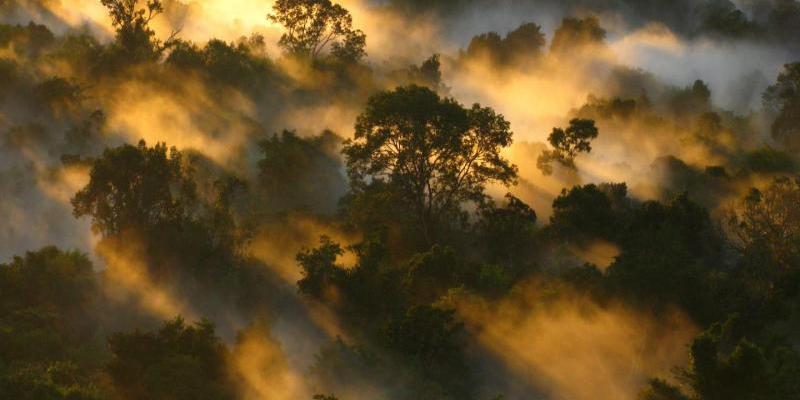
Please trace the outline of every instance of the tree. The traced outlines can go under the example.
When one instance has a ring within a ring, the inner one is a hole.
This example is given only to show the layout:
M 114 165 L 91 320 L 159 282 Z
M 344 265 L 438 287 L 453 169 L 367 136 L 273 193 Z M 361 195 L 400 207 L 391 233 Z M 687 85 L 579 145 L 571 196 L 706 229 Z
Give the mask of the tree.
M 687 396 L 677 387 L 661 379 L 651 379 L 647 388 L 638 395 L 638 400 L 691 400 L 690 396 Z
M 800 203 L 800 178 L 778 178 L 765 190 L 752 189 L 742 203 L 740 209 L 729 213 L 728 224 L 729 230 L 732 234 L 738 249 L 747 257 L 754 257 L 757 261 L 752 264 L 763 271 L 758 275 L 769 277 L 769 282 L 775 282 L 791 273 L 800 273 Z
M 794 152 L 800 148 L 800 62 L 784 65 L 784 70 L 780 73 L 775 84 L 768 87 L 763 96 L 764 104 L 777 114 L 771 128 L 773 138 Z
M 488 32 L 476 36 L 472 38 L 467 48 L 466 53 L 470 58 L 488 58 L 493 61 L 500 62 L 500 53 L 502 52 L 503 40 L 499 34 L 495 32 Z
M 203 48 L 199 48 L 192 43 L 178 40 L 166 59 L 166 63 L 184 69 L 191 69 L 203 71 L 210 79 L 232 85 L 255 96 L 261 94 L 267 84 L 272 78 L 272 67 L 270 62 L 260 50 L 264 45 L 262 36 L 254 35 L 246 39 L 242 38 L 236 43 L 230 43 L 217 39 L 209 40 Z
M 660 380 L 651 381 L 650 386 L 639 399 L 645 400 L 683 400 L 687 399 L 712 400 L 740 399 L 747 400 L 800 400 L 800 384 L 796 378 L 800 370 L 800 354 L 791 346 L 774 340 L 763 345 L 754 342 L 740 334 L 740 320 L 735 314 L 722 323 L 716 323 L 694 339 L 690 346 L 690 368 L 678 370 L 678 378 L 688 386 L 692 393 L 691 397 L 684 395 L 681 390 Z
M 103 353 L 103 342 L 93 339 L 101 337 L 97 312 L 102 292 L 91 262 L 86 254 L 62 251 L 54 247 L 46 247 L 15 258 L 9 264 L 0 264 L 0 398 L 28 400 L 45 399 L 90 400 L 108 398 L 101 393 L 103 389 L 96 379 L 97 370 L 91 358 Z
M 285 210 L 289 208 L 303 208 L 328 213 L 334 213 L 337 201 L 344 194 L 347 186 L 346 178 L 342 172 L 342 162 L 337 152 L 343 139 L 328 130 L 317 136 L 302 138 L 292 131 L 284 131 L 279 135 L 275 135 L 258 143 L 264 157 L 258 162 L 260 183 L 271 206 L 277 211 Z
M 711 92 L 707 84 L 701 80 L 695 80 L 691 86 L 675 90 L 668 102 L 671 111 L 678 117 L 682 117 L 700 115 L 711 110 Z
M 583 19 L 569 18 L 564 18 L 561 25 L 555 32 L 551 44 L 551 51 L 556 52 L 561 52 L 568 51 L 587 46 L 594 46 L 603 43 L 606 36 L 606 31 L 600 26 L 599 21 L 594 15 Z
M 539 56 L 546 42 L 545 37 L 541 30 L 540 26 L 534 23 L 524 23 L 514 30 L 508 33 L 503 41 L 506 58 L 510 61 L 518 58 Z
M 480 219 L 476 225 L 479 240 L 486 249 L 489 262 L 502 263 L 513 270 L 530 258 L 530 250 L 535 246 L 534 237 L 537 218 L 535 211 L 519 199 L 509 193 L 506 196 L 506 205 L 498 206 L 491 202 L 482 205 L 479 209 Z
M 112 20 L 112 24 L 116 31 L 116 39 L 115 44 L 124 54 L 128 62 L 139 62 L 158 59 L 166 49 L 174 45 L 178 31 L 173 31 L 165 42 L 155 38 L 155 33 L 149 25 L 154 18 L 165 11 L 161 0 L 146 0 L 144 7 L 140 6 L 141 0 L 101 0 L 102 5 L 106 7 Z
M 472 398 L 469 385 L 470 370 L 464 356 L 464 345 L 463 341 L 464 327 L 455 317 L 455 311 L 425 305 L 409 308 L 404 315 L 395 317 L 385 326 L 379 341 L 384 347 L 404 361 L 426 379 L 430 379 L 440 387 L 440 393 L 423 395 L 428 391 L 427 385 L 419 384 L 409 390 L 410 398 Z
M 422 86 L 426 86 L 438 91 L 446 90 L 446 88 L 442 82 L 442 77 L 440 55 L 434 54 L 419 65 L 412 65 L 404 71 L 408 82 Z
M 277 0 L 273 6 L 273 13 L 268 15 L 270 21 L 283 25 L 286 31 L 280 38 L 279 44 L 288 54 L 315 60 L 321 56 L 326 48 L 330 46 L 330 55 L 341 61 L 358 61 L 366 55 L 365 49 L 366 37 L 362 31 L 352 27 L 352 17 L 347 9 L 328 0 Z
M 708 34 L 727 38 L 740 39 L 759 33 L 759 26 L 749 20 L 747 14 L 737 8 L 733 2 L 728 0 L 708 2 L 698 8 L 698 16 L 701 20 L 698 34 Z
M 476 104 L 468 110 L 451 98 L 442 98 L 430 89 L 413 85 L 373 95 L 368 101 L 367 108 L 357 119 L 355 137 L 345 143 L 344 152 L 347 159 L 348 172 L 355 190 L 363 188 L 368 180 L 387 180 L 401 195 L 412 210 L 428 242 L 433 243 L 436 223 L 447 214 L 457 210 L 462 202 L 483 200 L 485 184 L 492 181 L 507 185 L 515 181 L 518 169 L 500 155 L 500 150 L 512 143 L 512 133 L 506 120 L 491 109 Z
M 311 296 L 319 299 L 322 298 L 325 290 L 328 286 L 336 283 L 344 274 L 344 269 L 336 265 L 336 261 L 344 252 L 340 245 L 330 240 L 330 238 L 324 236 L 320 238 L 320 247 L 313 249 L 301 251 L 296 257 L 297 262 L 301 266 L 303 277 L 297 283 L 299 290 L 302 294 Z
M 612 206 L 612 200 L 608 194 L 604 192 L 602 187 L 592 184 L 582 186 L 576 186 L 568 190 L 564 188 L 560 195 L 552 202 L 553 214 L 550 219 L 549 229 L 560 238 L 568 238 L 572 240 L 587 238 L 594 239 L 598 237 L 609 240 L 615 229 L 617 216 Z M 625 196 L 626 190 L 621 196 Z
M 153 227 L 165 222 L 179 222 L 191 215 L 196 201 L 196 189 L 188 171 L 182 162 L 182 154 L 173 147 L 167 152 L 167 146 L 162 143 L 149 148 L 143 140 L 137 146 L 125 145 L 115 148 L 108 149 L 93 163 L 88 184 L 75 195 L 71 201 L 74 215 L 78 217 L 91 215 L 93 229 L 106 235 L 117 233 L 128 227 Z
M 537 167 L 546 175 L 552 174 L 552 168 L 551 163 L 555 161 L 570 169 L 575 169 L 574 159 L 580 153 L 591 153 L 591 140 L 596 139 L 599 133 L 593 120 L 576 118 L 570 121 L 570 126 L 566 129 L 558 128 L 554 128 L 548 138 L 553 150 L 544 151 L 537 160 Z
M 164 324 L 162 328 L 156 332 L 147 332 L 115 333 L 108 340 L 112 358 L 106 369 L 113 384 L 118 397 L 124 399 L 219 399 L 235 399 L 235 388 L 226 369 L 227 350 L 220 338 L 216 336 L 213 324 L 205 320 L 191 325 L 187 324 L 180 317 Z
M 539 56 L 546 41 L 540 26 L 534 23 L 525 23 L 507 34 L 505 38 L 501 38 L 496 32 L 490 32 L 478 35 L 472 38 L 468 46 L 465 55 L 471 58 L 487 58 L 491 61 L 500 64 L 517 63 L 529 59 L 533 59 Z
M 30 308 L 39 308 L 53 312 L 64 313 L 72 312 L 78 314 L 84 311 L 91 303 L 96 295 L 95 278 L 92 264 L 86 255 L 76 252 L 65 252 L 53 247 L 47 247 L 35 252 L 27 252 L 24 257 L 15 257 L 10 264 L 0 264 L 0 310 L 10 313 L 11 307 Z

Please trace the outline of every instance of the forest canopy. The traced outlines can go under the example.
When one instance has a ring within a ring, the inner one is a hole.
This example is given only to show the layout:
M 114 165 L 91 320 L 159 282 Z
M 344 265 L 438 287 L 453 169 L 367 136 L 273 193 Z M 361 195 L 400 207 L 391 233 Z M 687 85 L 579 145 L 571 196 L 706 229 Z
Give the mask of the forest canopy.
M 220 400 L 496 400 L 500 399 L 649 400 L 800 400 L 800 46 L 800 4 L 797 0 L 555 1 L 282 0 L 249 2 L 162 0 L 0 0 L 0 398 L 29 400 Z

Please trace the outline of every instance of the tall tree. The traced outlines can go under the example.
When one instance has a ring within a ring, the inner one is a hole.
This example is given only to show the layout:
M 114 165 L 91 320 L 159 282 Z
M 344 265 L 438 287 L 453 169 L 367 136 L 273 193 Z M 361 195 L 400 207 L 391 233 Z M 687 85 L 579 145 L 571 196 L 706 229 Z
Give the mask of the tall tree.
M 554 128 L 548 138 L 548 141 L 554 149 L 545 151 L 540 155 L 537 161 L 537 166 L 546 176 L 552 173 L 551 161 L 556 161 L 568 168 L 575 169 L 574 159 L 580 153 L 587 153 L 591 152 L 591 140 L 595 139 L 599 133 L 593 119 L 571 119 L 569 127 L 565 129 L 559 128 Z
M 121 399 L 235 399 L 235 386 L 226 368 L 226 360 L 229 356 L 228 350 L 216 334 L 213 324 L 205 320 L 189 325 L 179 317 L 174 320 L 166 322 L 157 332 L 142 332 L 138 330 L 130 333 L 114 333 L 108 340 L 112 357 L 107 366 L 106 371 L 114 387 L 117 397 Z
M 729 212 L 729 231 L 733 234 L 735 246 L 746 256 L 755 257 L 758 262 L 752 263 L 761 269 L 761 275 L 765 275 L 773 282 L 786 277 L 787 273 L 800 273 L 800 201 L 800 178 L 777 178 L 766 190 L 752 189 L 736 212 Z
M 182 154 L 174 148 L 168 150 L 165 144 L 158 144 L 149 148 L 143 140 L 136 146 L 126 145 L 106 150 L 103 155 L 94 162 L 91 170 L 89 183 L 72 198 L 73 212 L 76 217 L 91 215 L 94 229 L 106 235 L 117 233 L 127 227 L 153 227 L 164 221 L 178 222 L 190 215 L 195 204 L 196 194 L 195 185 L 182 161 Z
M 324 54 L 326 48 L 330 46 L 330 55 L 341 61 L 359 61 L 365 54 L 366 36 L 361 30 L 353 28 L 352 17 L 348 10 L 328 0 L 277 0 L 273 6 L 273 13 L 268 15 L 270 21 L 283 25 L 286 31 L 280 38 L 279 44 L 289 54 L 315 60 Z
M 564 18 L 561 25 L 555 32 L 551 44 L 551 51 L 556 52 L 560 52 L 569 51 L 573 49 L 602 44 L 606 36 L 606 32 L 600 25 L 598 18 L 594 16 L 590 16 L 582 19 L 570 18 Z
M 174 39 L 178 31 L 173 31 L 166 41 L 161 41 L 155 37 L 155 32 L 150 26 L 151 21 L 164 11 L 162 0 L 101 0 L 102 5 L 107 8 L 112 21 L 112 25 L 116 30 L 116 40 L 115 45 L 117 50 L 122 51 L 128 62 L 138 62 L 156 59 L 160 57 L 164 50 L 170 47 L 175 43 Z
M 385 180 L 398 190 L 403 198 L 412 208 L 428 242 L 433 242 L 433 231 L 438 219 L 459 206 L 462 202 L 483 200 L 485 184 L 492 181 L 507 185 L 516 181 L 517 168 L 499 153 L 512 142 L 512 133 L 508 122 L 493 110 L 476 104 L 468 110 L 452 98 L 442 98 L 430 89 L 413 85 L 377 94 L 369 99 L 366 109 L 357 119 L 355 137 L 346 143 L 343 151 L 347 158 L 348 173 L 355 189 L 362 188 L 369 180 Z
M 772 126 L 772 136 L 790 150 L 800 150 L 800 62 L 785 65 L 783 70 L 779 75 L 776 83 L 769 87 L 763 95 L 765 105 L 777 114 Z

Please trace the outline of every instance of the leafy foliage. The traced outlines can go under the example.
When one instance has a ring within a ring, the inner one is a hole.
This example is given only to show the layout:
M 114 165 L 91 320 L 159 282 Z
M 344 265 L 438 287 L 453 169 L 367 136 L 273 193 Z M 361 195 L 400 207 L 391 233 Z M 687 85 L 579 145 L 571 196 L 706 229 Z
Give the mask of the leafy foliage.
M 347 142 L 343 151 L 347 158 L 347 165 L 352 184 L 355 189 L 363 188 L 368 179 L 386 179 L 412 208 L 428 242 L 434 241 L 436 225 L 442 216 L 452 213 L 463 201 L 481 201 L 485 184 L 494 181 L 505 184 L 512 183 L 516 177 L 516 168 L 501 156 L 500 150 L 511 144 L 512 134 L 507 121 L 491 109 L 475 105 L 470 109 L 466 109 L 452 99 L 443 99 L 429 89 L 415 85 L 377 94 L 369 99 L 366 110 L 357 118 L 355 138 Z
M 587 153 L 591 152 L 591 140 L 596 139 L 599 133 L 594 120 L 580 119 L 571 119 L 569 127 L 565 129 L 555 127 L 548 137 L 548 141 L 554 149 L 542 152 L 537 161 L 537 167 L 546 175 L 552 174 L 552 168 L 551 163 L 555 161 L 568 168 L 575 169 L 574 159 L 580 153 Z
M 189 399 L 235 399 L 235 392 L 224 368 L 227 349 L 215 334 L 213 325 L 205 320 L 188 326 L 182 319 L 178 318 L 167 323 L 157 332 L 148 332 L 116 333 L 109 338 L 109 342 L 112 358 L 107 368 L 117 395 L 123 399 L 156 398 Z
M 115 45 L 111 51 L 119 54 L 114 57 L 124 57 L 126 61 L 134 63 L 155 60 L 161 57 L 164 51 L 173 45 L 177 32 L 173 32 L 168 39 L 163 42 L 156 38 L 150 24 L 155 17 L 164 12 L 164 7 L 161 0 L 101 0 L 102 5 L 107 8 L 112 21 L 112 25 L 116 30 L 116 38 Z
M 606 36 L 606 31 L 601 27 L 598 19 L 594 16 L 590 16 L 582 19 L 572 18 L 564 18 L 561 24 L 554 34 L 550 47 L 551 51 L 557 52 L 568 51 L 571 49 L 602 44 Z
M 510 32 L 503 38 L 495 32 L 490 32 L 479 35 L 472 38 L 464 54 L 471 59 L 486 59 L 499 65 L 518 64 L 526 60 L 532 60 L 539 57 L 546 42 L 540 26 L 534 23 L 525 23 Z
M 362 31 L 352 27 L 352 16 L 345 8 L 328 0 L 277 0 L 273 6 L 273 13 L 268 16 L 271 21 L 283 25 L 286 31 L 281 37 L 279 45 L 285 49 L 288 54 L 315 60 L 324 55 L 325 48 L 330 46 L 330 54 L 335 60 L 350 62 L 356 62 L 366 55 L 365 49 L 366 37 Z
M 101 158 L 93 164 L 89 184 L 75 195 L 72 201 L 75 217 L 90 215 L 93 220 L 93 228 L 107 235 L 120 232 L 127 227 L 153 227 L 163 223 L 179 223 L 191 215 L 196 199 L 194 183 L 189 177 L 180 153 L 174 147 L 168 151 L 165 144 L 158 144 L 149 148 L 143 140 L 136 146 L 124 145 L 114 149 L 107 149 Z
M 777 112 L 777 116 L 772 126 L 772 134 L 775 139 L 789 148 L 796 151 L 800 146 L 800 104 L 800 63 L 786 64 L 783 71 L 779 75 L 776 83 L 770 86 L 765 92 L 763 97 L 765 105 Z

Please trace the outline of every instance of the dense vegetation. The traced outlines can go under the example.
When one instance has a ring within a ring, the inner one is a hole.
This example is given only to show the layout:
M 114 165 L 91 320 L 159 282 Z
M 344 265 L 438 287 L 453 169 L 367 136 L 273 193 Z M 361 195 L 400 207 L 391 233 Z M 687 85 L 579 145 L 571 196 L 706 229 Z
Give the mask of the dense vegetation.
M 0 263 L 0 398 L 17 399 L 356 399 L 360 398 L 419 399 L 562 398 L 544 381 L 516 379 L 513 364 L 480 339 L 492 322 L 468 317 L 464 305 L 517 303 L 527 313 L 570 301 L 592 303 L 585 313 L 622 308 L 647 320 L 667 321 L 676 313 L 685 317 L 694 337 L 674 352 L 689 351 L 684 363 L 635 373 L 635 394 L 641 400 L 800 400 L 800 62 L 787 64 L 764 90 L 761 111 L 736 112 L 714 104 L 708 84 L 698 79 L 675 87 L 642 70 L 616 66 L 609 74 L 609 88 L 569 112 L 530 155 L 511 157 L 510 149 L 536 147 L 514 135 L 511 121 L 488 104 L 466 104 L 452 96 L 442 68 L 465 72 L 477 63 L 497 74 L 541 69 L 551 58 L 583 65 L 585 55 L 605 52 L 608 34 L 597 17 L 564 17 L 549 42 L 541 26 L 529 21 L 501 35 L 493 31 L 477 35 L 455 55 L 432 55 L 417 64 L 389 70 L 368 62 L 368 39 L 345 7 L 327 0 L 277 0 L 266 19 L 282 27 L 278 55 L 268 55 L 264 37 L 254 34 L 232 42 L 216 39 L 194 44 L 176 30 L 160 38 L 153 27 L 172 1 L 100 0 L 109 15 L 114 36 L 105 41 L 84 29 L 57 32 L 37 23 L 0 24 L 0 204 L 0 239 L 57 225 L 66 247 L 14 248 L 16 256 Z M 640 20 L 660 21 L 684 37 L 769 44 L 800 36 L 800 2 L 775 0 L 751 17 L 730 2 L 644 2 L 619 0 Z M 647 186 L 606 179 L 614 174 L 591 171 L 590 156 L 605 157 L 599 141 L 616 134 L 635 154 L 649 142 L 703 154 L 690 160 L 678 152 L 651 160 Z M 358 111 L 350 131 L 300 132 L 283 117 L 301 109 L 302 121 L 323 118 L 312 114 L 331 104 Z M 470 6 L 471 1 L 396 1 L 380 6 L 400 18 L 447 18 Z M 533 176 L 563 183 L 546 209 L 534 208 L 527 200 Z M 147 129 L 200 126 L 213 133 L 154 132 L 146 139 L 122 133 L 131 120 Z M 309 365 L 289 365 L 297 348 L 312 354 Z M 156 99 L 138 114 L 131 93 Z M 615 249 L 604 262 L 591 254 L 598 244 Z M 693 24 L 683 26 L 674 16 L 691 7 Z M 29 207 L 41 211 L 42 223 L 18 214 Z M 190 112 L 172 115 L 171 95 Z M 159 123 L 144 123 L 161 109 L 169 115 Z M 0 14 L 24 3 L 0 1 Z M 86 232 L 91 248 L 78 249 Z M 501 310 L 493 318 L 518 318 Z

